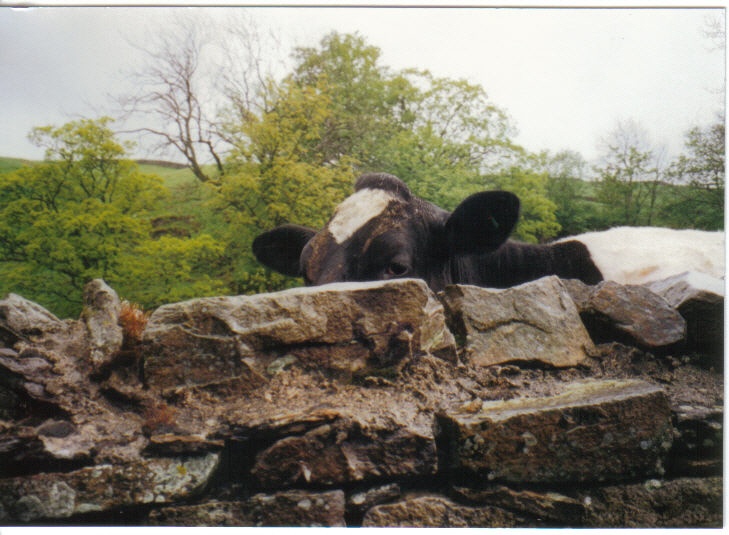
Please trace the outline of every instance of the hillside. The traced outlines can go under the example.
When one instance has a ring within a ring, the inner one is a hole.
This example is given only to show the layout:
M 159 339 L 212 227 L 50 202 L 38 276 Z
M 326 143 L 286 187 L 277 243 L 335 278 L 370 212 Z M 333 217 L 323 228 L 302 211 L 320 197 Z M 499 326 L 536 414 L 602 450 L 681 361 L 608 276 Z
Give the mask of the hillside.
M 14 171 L 22 167 L 22 166 L 34 163 L 28 160 L 6 157 L 0 157 L 0 174 Z

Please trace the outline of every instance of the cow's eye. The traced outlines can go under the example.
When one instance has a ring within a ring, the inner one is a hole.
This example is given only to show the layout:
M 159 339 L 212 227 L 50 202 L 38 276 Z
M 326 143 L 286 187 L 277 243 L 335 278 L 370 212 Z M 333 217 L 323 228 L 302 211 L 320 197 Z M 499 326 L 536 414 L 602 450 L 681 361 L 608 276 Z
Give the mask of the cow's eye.
M 386 270 L 386 275 L 393 277 L 401 277 L 407 274 L 409 270 L 408 266 L 402 263 L 398 262 L 391 262 L 388 266 Z

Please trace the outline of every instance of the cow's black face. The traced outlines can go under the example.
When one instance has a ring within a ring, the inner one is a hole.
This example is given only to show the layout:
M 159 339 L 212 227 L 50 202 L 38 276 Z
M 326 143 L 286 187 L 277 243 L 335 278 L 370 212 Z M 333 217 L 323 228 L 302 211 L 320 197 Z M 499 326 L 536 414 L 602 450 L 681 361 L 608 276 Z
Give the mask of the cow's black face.
M 372 187 L 361 179 L 357 186 L 357 191 L 339 206 L 326 226 L 312 237 L 303 249 L 300 259 L 300 272 L 308 284 L 317 285 L 333 282 L 350 281 L 384 280 L 413 275 L 421 236 L 415 230 L 417 216 L 414 212 L 413 200 L 407 189 Z
M 389 280 L 394 278 L 413 277 L 425 279 L 435 289 L 442 287 L 451 258 L 456 255 L 485 253 L 496 249 L 507 239 L 518 217 L 518 199 L 512 194 L 504 192 L 485 192 L 469 197 L 451 214 L 412 195 L 406 185 L 394 176 L 382 174 L 369 174 L 358 179 L 355 193 L 341 204 L 325 227 L 319 231 L 291 225 L 281 226 L 254 239 L 253 250 L 260 262 L 275 270 L 291 276 L 302 276 L 307 284 L 314 285 L 345 281 Z

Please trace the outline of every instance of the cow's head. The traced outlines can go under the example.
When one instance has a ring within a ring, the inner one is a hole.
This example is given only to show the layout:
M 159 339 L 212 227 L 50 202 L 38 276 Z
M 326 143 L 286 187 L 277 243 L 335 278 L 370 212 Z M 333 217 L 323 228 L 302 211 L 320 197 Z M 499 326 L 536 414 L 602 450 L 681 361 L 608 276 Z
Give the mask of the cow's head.
M 253 241 L 253 252 L 261 263 L 286 275 L 303 277 L 308 285 L 318 285 L 332 282 L 382 280 L 406 277 L 423 278 L 434 288 L 439 288 L 448 277 L 446 273 L 455 256 L 487 253 L 496 249 L 507 240 L 518 218 L 519 200 L 515 195 L 504 191 L 481 192 L 468 197 L 451 214 L 432 204 L 414 196 L 403 182 L 394 176 L 385 174 L 366 174 L 357 181 L 354 194 L 341 203 L 326 226 L 320 231 L 294 225 L 283 225 L 260 235 Z

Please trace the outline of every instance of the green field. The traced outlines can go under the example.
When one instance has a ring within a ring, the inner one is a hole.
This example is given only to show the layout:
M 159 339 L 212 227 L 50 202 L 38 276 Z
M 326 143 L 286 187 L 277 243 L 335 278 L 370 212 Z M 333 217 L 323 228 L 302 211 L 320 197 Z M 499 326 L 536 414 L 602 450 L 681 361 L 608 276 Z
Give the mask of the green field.
M 32 161 L 15 158 L 5 157 L 0 157 L 0 174 L 14 171 L 26 165 L 32 164 Z

